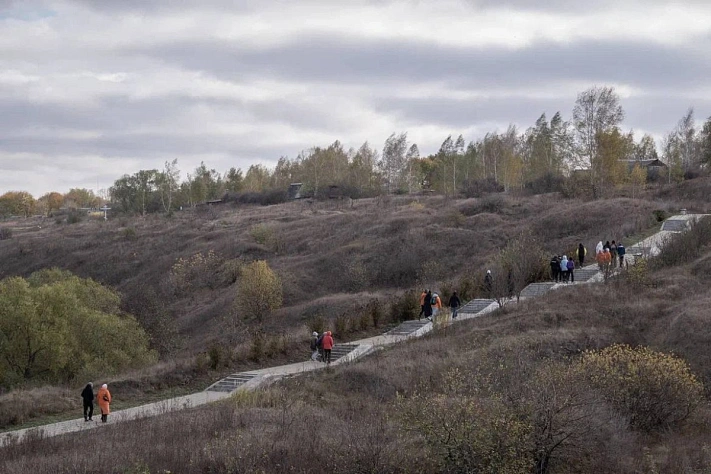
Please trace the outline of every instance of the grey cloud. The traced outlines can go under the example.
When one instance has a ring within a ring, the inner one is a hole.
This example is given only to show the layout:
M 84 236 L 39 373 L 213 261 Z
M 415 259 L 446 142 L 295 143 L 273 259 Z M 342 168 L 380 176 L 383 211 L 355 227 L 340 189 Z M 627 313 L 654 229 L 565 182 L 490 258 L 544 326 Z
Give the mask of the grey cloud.
M 464 100 L 444 99 L 381 99 L 373 106 L 380 112 L 393 114 L 402 122 L 417 126 L 435 122 L 455 130 L 459 130 L 483 123 L 516 123 L 525 128 L 533 124 L 542 113 L 546 113 L 549 120 L 558 110 L 567 117 L 573 105 L 573 99 L 565 98 L 551 100 L 516 97 L 502 97 Z
M 182 0 L 178 2 L 162 0 L 72 0 L 74 4 L 87 7 L 100 12 L 114 13 L 120 11 L 137 11 L 153 13 L 159 13 L 172 12 L 191 8 L 210 9 L 223 9 L 235 12 L 243 12 L 255 10 L 259 7 L 259 3 L 255 1 L 243 0 Z
M 233 44 L 212 42 L 179 44 L 146 50 L 142 53 L 188 68 L 209 72 L 225 78 L 271 76 L 289 80 L 357 84 L 409 84 L 434 80 L 445 80 L 458 87 L 467 88 L 502 86 L 522 87 L 560 80 L 574 80 L 605 83 L 619 82 L 646 87 L 703 85 L 711 72 L 711 62 L 702 53 L 640 42 L 619 42 L 591 41 L 566 44 L 539 43 L 531 47 L 513 50 L 500 48 L 470 49 L 391 41 L 352 40 L 345 37 L 312 37 L 301 37 L 292 43 L 268 49 L 249 49 Z

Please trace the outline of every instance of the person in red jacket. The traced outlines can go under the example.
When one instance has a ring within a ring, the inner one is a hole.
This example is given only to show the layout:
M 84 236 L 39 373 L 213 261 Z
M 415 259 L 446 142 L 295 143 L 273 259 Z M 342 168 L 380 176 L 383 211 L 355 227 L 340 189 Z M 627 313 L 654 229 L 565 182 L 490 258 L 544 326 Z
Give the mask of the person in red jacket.
M 331 359 L 331 351 L 334 345 L 334 342 L 331 331 L 327 331 L 324 337 L 322 342 L 323 346 L 324 357 L 323 361 L 330 365 Z

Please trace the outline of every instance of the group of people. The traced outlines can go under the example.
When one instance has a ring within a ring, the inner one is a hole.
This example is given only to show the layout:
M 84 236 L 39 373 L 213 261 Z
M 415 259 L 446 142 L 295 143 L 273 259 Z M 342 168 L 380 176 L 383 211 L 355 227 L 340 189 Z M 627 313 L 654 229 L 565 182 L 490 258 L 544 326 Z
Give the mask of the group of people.
M 616 243 L 614 239 L 612 242 L 606 241 L 604 245 L 600 240 L 596 246 L 596 259 L 600 271 L 608 273 L 610 269 L 620 267 L 618 268 L 623 268 L 625 261 L 626 249 L 622 243 Z
M 576 266 L 575 257 L 577 257 L 577 267 L 580 268 L 584 267 L 587 250 L 583 243 L 580 243 L 573 256 L 561 255 L 554 255 L 550 260 L 551 278 L 556 282 L 569 282 L 574 283 Z M 625 262 L 626 249 L 622 243 L 617 243 L 614 240 L 603 243 L 600 240 L 596 246 L 595 259 L 601 272 L 606 272 L 618 266 L 622 268 Z
M 420 296 L 420 305 L 421 309 L 417 319 L 420 320 L 423 316 L 428 320 L 432 321 L 443 307 L 442 301 L 439 295 L 428 289 L 424 289 Z M 449 300 L 448 305 L 451 311 L 452 318 L 456 319 L 458 315 L 458 311 L 461 305 L 461 301 L 455 290 Z
M 327 331 L 320 335 L 315 330 L 312 334 L 310 347 L 312 352 L 311 357 L 311 361 L 321 361 L 327 364 L 331 364 L 331 354 L 334 344 L 334 340 L 331 331 Z
M 108 416 L 110 412 L 111 395 L 108 389 L 107 384 L 103 384 L 96 395 L 94 397 L 93 387 L 93 383 L 89 382 L 81 392 L 81 397 L 83 400 L 83 410 L 85 422 L 92 421 L 94 406 L 94 400 L 95 398 L 100 408 L 101 416 L 101 422 L 107 422 Z
M 551 274 L 551 278 L 556 282 L 575 283 L 575 269 L 576 267 L 574 257 L 565 255 L 553 255 L 550 262 Z M 577 251 L 578 257 L 579 267 L 583 266 L 586 253 L 586 250 L 582 243 L 581 243 Z

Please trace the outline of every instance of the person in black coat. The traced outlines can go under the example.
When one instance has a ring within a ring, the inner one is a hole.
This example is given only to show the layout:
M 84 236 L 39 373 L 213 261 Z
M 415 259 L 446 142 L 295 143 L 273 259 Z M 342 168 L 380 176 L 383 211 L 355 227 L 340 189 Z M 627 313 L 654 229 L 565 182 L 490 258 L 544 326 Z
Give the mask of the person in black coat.
M 452 316 L 453 319 L 457 318 L 458 314 L 458 310 L 461 305 L 461 302 L 459 297 L 458 296 L 456 291 L 455 290 L 449 300 L 449 306 L 451 310 Z
M 83 400 L 83 409 L 84 417 L 85 421 L 92 421 L 93 411 L 94 406 L 93 403 L 94 398 L 93 387 L 93 383 L 89 382 L 85 387 L 81 393 L 81 396 Z
M 430 290 L 428 290 L 424 302 L 424 314 L 427 319 L 432 320 L 432 315 L 433 313 L 431 301 L 432 301 L 432 294 Z
M 491 270 L 487 270 L 484 280 L 484 289 L 486 297 L 487 298 L 491 298 L 492 296 L 493 283 L 493 279 Z
M 554 255 L 550 261 L 551 277 L 553 281 L 558 282 L 559 280 L 561 268 L 560 267 L 560 261 L 557 255 Z

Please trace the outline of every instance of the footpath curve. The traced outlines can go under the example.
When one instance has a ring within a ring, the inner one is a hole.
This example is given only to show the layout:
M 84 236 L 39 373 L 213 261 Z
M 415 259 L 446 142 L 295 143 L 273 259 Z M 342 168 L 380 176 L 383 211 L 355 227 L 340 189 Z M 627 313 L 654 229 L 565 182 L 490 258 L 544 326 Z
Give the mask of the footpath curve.
M 203 391 L 188 395 L 112 412 L 109 423 L 85 422 L 82 418 L 13 431 L 0 434 L 0 447 L 26 440 L 50 437 L 109 426 L 122 422 L 155 416 L 169 412 L 188 409 L 225 399 L 240 390 L 252 390 L 266 385 L 282 378 L 325 368 L 325 363 L 309 361 L 232 374 L 216 382 Z M 424 319 L 406 321 L 382 335 L 335 345 L 333 350 L 331 366 L 336 366 L 353 361 L 383 347 L 425 335 L 433 330 L 433 323 Z M 633 265 L 635 256 L 652 256 L 658 253 L 665 240 L 672 235 L 688 228 L 688 222 L 701 215 L 679 215 L 670 218 L 664 222 L 660 231 L 645 240 L 627 248 L 628 263 Z M 563 287 L 603 281 L 602 275 L 595 264 L 576 270 L 575 283 L 538 282 L 529 285 L 521 292 L 521 300 L 533 298 Z M 462 307 L 453 323 L 482 316 L 496 310 L 500 305 L 493 299 L 473 299 Z M 516 303 L 510 299 L 507 304 Z

